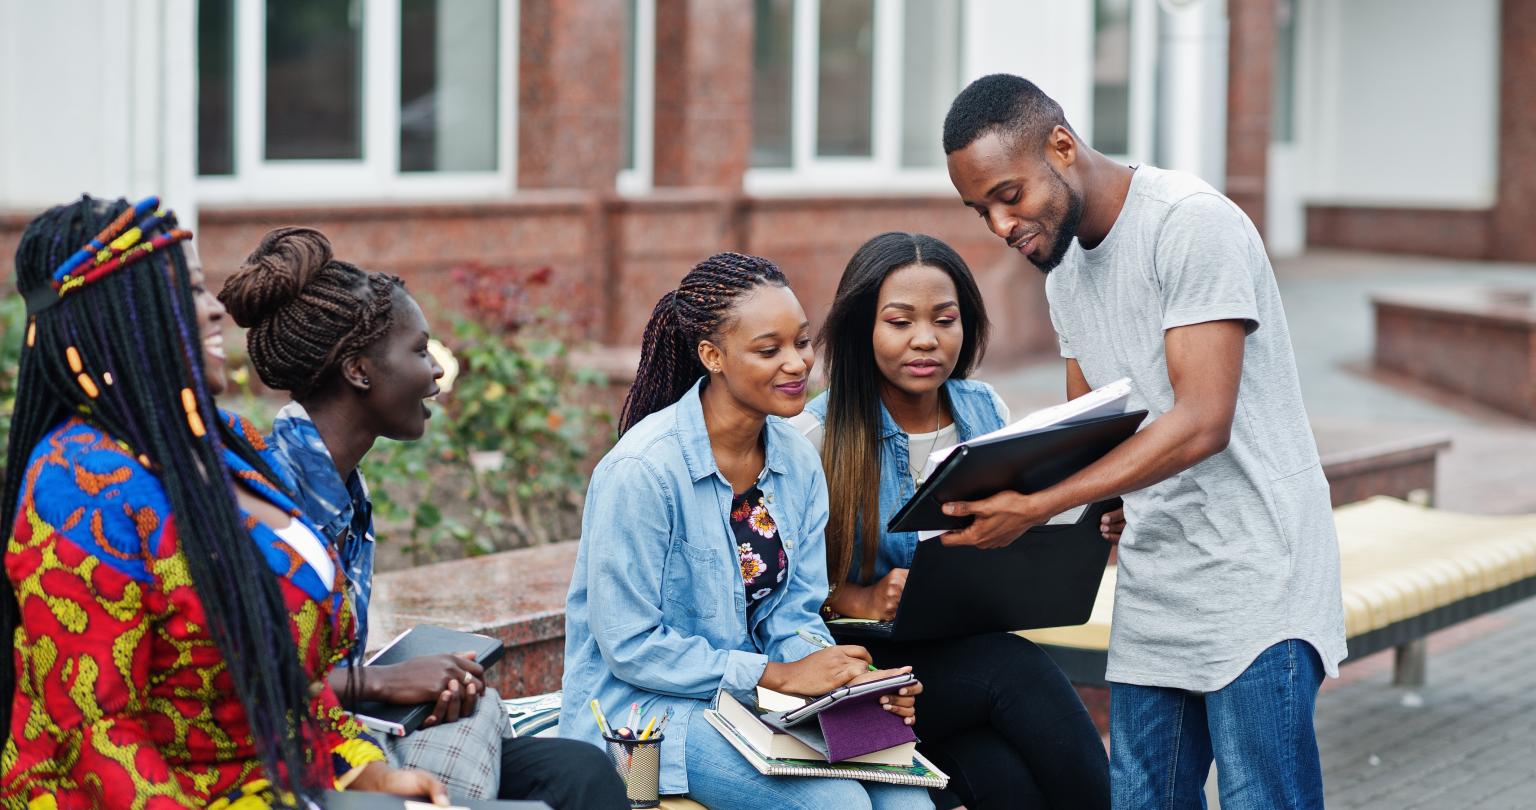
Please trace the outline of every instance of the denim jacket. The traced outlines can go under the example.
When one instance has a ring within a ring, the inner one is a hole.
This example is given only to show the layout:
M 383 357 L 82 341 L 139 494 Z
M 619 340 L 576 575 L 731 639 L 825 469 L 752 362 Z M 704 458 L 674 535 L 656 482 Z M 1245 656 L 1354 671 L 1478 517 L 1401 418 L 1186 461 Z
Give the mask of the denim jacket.
M 662 741 L 660 787 L 663 794 L 687 792 L 685 757 L 691 714 L 706 708 L 719 687 L 748 698 L 770 661 L 792 663 L 818 649 L 798 636 L 799 629 L 830 639 L 818 612 L 828 593 L 823 535 L 827 519 L 826 489 L 820 462 L 811 445 L 784 421 L 770 416 L 765 427 L 765 466 L 757 482 L 779 531 L 789 568 L 785 584 L 757 606 L 748 622 L 740 561 L 728 517 L 734 489 L 715 464 L 700 401 L 701 381 L 673 405 L 647 417 L 624 434 L 594 470 L 587 495 L 581 540 L 567 601 L 561 735 L 603 745 L 589 702 L 598 700 L 612 729 L 621 726 L 632 702 L 640 704 L 642 719 L 674 711 Z
M 271 434 L 267 439 L 278 472 L 288 479 L 306 516 L 334 546 L 346 576 L 356 618 L 355 652 L 366 651 L 368 625 L 367 614 L 370 599 L 375 552 L 371 504 L 367 487 L 360 470 L 356 470 L 343 482 L 317 428 L 305 409 L 296 402 L 289 402 L 276 416 Z
M 909 568 L 918 543 L 916 532 L 889 533 L 884 528 L 897 511 L 915 494 L 916 487 L 910 476 L 908 434 L 898 426 L 882 403 L 880 407 L 881 467 L 879 497 L 881 534 L 871 581 L 876 581 L 894 568 Z M 1003 427 L 1007 419 L 1006 407 L 989 384 L 965 379 L 949 379 L 943 389 L 961 442 Z M 828 405 L 827 394 L 823 393 L 807 404 L 806 412 L 821 424 L 825 423 Z M 856 537 L 848 580 L 857 582 L 862 539 Z

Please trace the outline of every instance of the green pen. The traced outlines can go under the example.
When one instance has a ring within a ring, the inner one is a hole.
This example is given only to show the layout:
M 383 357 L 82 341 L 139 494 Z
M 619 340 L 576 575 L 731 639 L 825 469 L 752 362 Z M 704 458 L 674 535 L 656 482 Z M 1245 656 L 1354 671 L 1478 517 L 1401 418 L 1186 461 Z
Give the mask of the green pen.
M 803 639 L 814 646 L 824 649 L 832 647 L 832 643 L 803 629 L 798 629 L 797 634 Z M 870 663 L 867 668 L 870 671 L 878 671 L 878 667 Z

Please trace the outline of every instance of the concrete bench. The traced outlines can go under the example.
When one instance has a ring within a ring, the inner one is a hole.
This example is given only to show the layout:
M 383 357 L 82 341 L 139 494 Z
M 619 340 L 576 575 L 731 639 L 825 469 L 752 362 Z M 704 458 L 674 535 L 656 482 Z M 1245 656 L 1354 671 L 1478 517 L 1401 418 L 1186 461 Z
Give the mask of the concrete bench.
M 1340 544 L 1342 590 L 1350 661 L 1390 648 L 1397 649 L 1396 684 L 1422 685 L 1425 675 L 1423 640 L 1428 634 L 1536 594 L 1536 515 L 1498 516 L 1452 513 L 1381 496 L 1334 509 Z M 1116 574 L 1114 566 L 1106 572 L 1090 621 L 1082 626 L 1021 632 L 1046 649 L 1075 683 L 1086 686 L 1104 686 Z

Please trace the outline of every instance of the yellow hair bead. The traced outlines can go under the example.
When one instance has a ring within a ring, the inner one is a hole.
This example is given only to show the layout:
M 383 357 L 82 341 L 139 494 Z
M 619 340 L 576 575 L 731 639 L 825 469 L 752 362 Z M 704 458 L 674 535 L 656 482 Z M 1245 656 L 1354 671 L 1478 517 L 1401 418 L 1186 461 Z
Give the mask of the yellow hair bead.
M 189 412 L 187 416 L 189 426 L 194 436 L 201 438 L 206 435 L 206 428 L 199 414 L 195 412 Z
M 83 372 L 83 365 L 81 357 L 77 349 L 71 345 L 66 348 L 66 358 L 71 371 L 77 373 Z
M 31 348 L 35 345 L 36 333 L 36 329 L 35 318 L 30 320 L 27 332 L 26 343 L 27 347 Z
M 93 379 L 88 375 L 84 373 L 80 373 L 77 377 L 77 381 L 80 386 L 89 397 L 93 399 L 98 397 L 100 392 Z
M 103 372 L 103 379 L 106 385 L 110 386 L 114 384 L 114 380 L 112 374 L 109 372 Z
M 190 388 L 183 388 L 180 393 L 184 411 L 189 414 L 197 413 L 197 403 L 194 395 Z
M 117 252 L 121 252 L 134 245 L 138 242 L 142 234 L 141 228 L 135 226 L 111 242 L 109 246 L 112 251 Z
M 138 461 L 144 468 L 148 468 L 151 466 L 150 459 L 145 455 L 141 454 L 136 457 Z

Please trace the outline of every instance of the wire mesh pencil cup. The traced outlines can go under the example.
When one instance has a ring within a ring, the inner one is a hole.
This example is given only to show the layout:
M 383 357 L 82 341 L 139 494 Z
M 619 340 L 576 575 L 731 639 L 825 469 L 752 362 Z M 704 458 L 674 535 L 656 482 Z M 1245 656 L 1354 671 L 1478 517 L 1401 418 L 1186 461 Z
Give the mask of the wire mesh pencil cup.
M 627 739 L 604 735 L 607 752 L 624 784 L 631 808 L 655 808 L 659 806 L 659 782 L 660 746 L 664 735 L 657 735 L 645 740 Z

